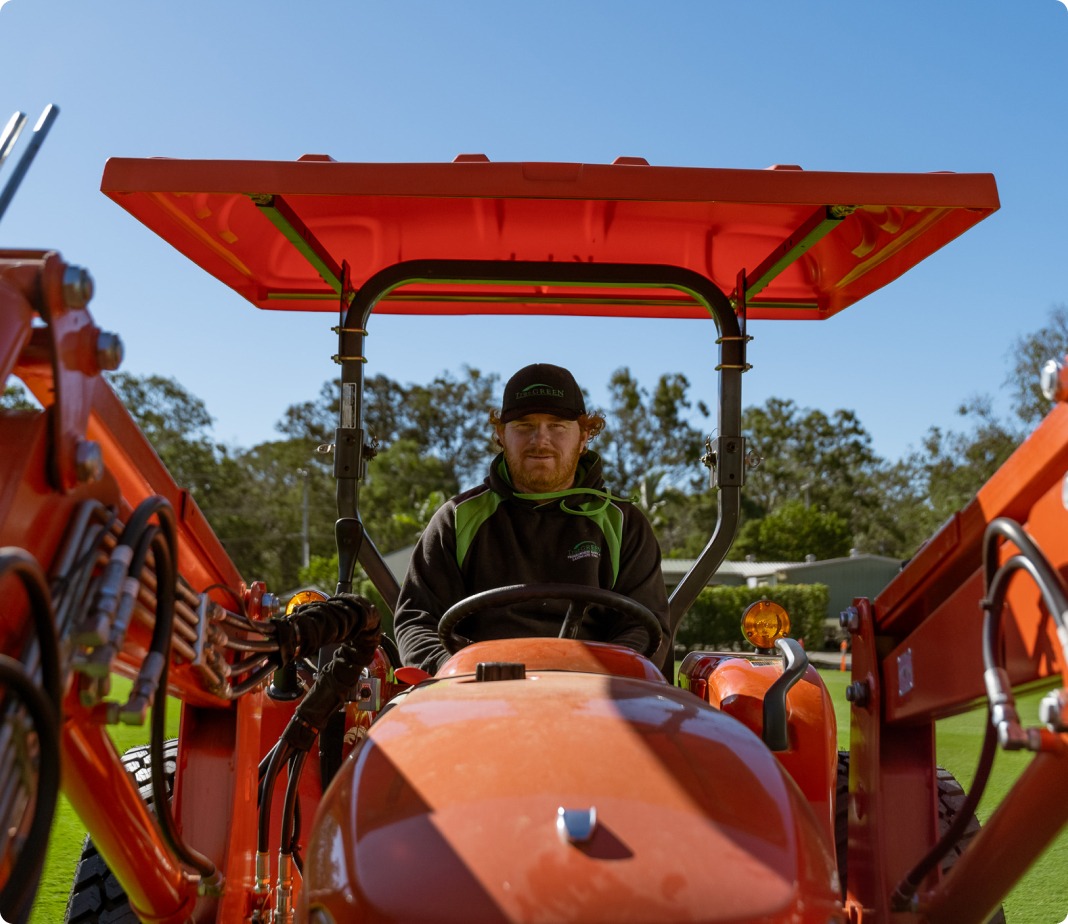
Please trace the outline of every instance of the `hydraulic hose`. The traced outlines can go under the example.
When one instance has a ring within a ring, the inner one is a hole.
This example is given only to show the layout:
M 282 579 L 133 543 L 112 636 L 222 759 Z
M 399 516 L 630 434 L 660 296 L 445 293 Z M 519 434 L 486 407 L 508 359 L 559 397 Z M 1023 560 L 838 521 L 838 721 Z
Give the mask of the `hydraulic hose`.
M 30 674 L 22 663 L 6 655 L 0 655 L 0 684 L 15 693 L 28 713 L 38 740 L 39 755 L 36 803 L 25 841 L 10 868 L 7 880 L 0 892 L 0 913 L 8 920 L 22 922 L 27 915 L 38 885 L 60 786 L 60 768 L 59 730 L 62 689 L 59 664 L 59 651 L 50 594 L 44 575 L 35 559 L 22 549 L 8 548 L 0 549 L 0 574 L 13 573 L 19 578 L 26 592 L 38 647 L 40 685 Z M 3 711 L 14 708 L 5 696 Z M 4 818 L 0 822 L 7 825 L 10 819 Z
M 281 767 L 292 760 L 283 813 L 282 853 L 291 853 L 295 842 L 294 827 L 297 782 L 305 760 L 295 760 L 297 754 L 306 754 L 327 722 L 348 700 L 355 689 L 363 669 L 370 664 L 381 638 L 380 620 L 376 609 L 369 601 L 356 595 L 343 593 L 322 601 L 305 604 L 288 617 L 276 620 L 282 664 L 292 663 L 305 651 L 316 650 L 324 645 L 341 642 L 329 664 L 325 667 L 294 713 L 262 772 L 257 843 L 257 852 L 265 857 L 269 847 L 269 822 L 275 784 Z
M 284 799 L 280 841 L 282 853 L 292 853 L 294 848 L 297 837 L 296 821 L 298 816 L 299 808 L 298 782 L 308 755 L 308 751 L 296 751 L 290 761 L 289 768 L 289 776 Z
M 30 716 L 37 736 L 39 749 L 39 773 L 34 814 L 22 847 L 11 866 L 7 880 L 0 892 L 0 914 L 7 921 L 22 922 L 34 898 L 42 869 L 60 785 L 60 757 L 57 715 L 50 700 L 37 686 L 18 661 L 0 653 L 0 683 L 16 692 Z
M 123 532 L 120 544 L 130 546 L 134 551 L 130 569 L 130 577 L 138 577 L 150 550 L 153 555 L 157 581 L 155 618 L 149 651 L 126 709 L 137 713 L 141 702 L 152 704 L 150 725 L 151 783 L 156 816 L 162 837 L 177 858 L 206 878 L 214 878 L 218 872 L 212 861 L 184 843 L 179 834 L 173 816 L 165 777 L 163 751 L 166 734 L 166 702 L 171 644 L 174 627 L 177 579 L 177 533 L 173 509 L 165 498 L 154 495 L 137 506 Z M 154 515 L 159 526 L 149 524 Z
M 294 752 L 293 747 L 280 740 L 273 749 L 260 786 L 260 799 L 258 821 L 257 850 L 260 855 L 267 855 L 269 848 L 270 815 L 275 783 L 282 766 L 288 761 Z
M 995 610 L 1000 613 L 1005 591 L 999 591 L 999 585 L 1017 570 L 1026 570 L 1035 582 L 1062 638 L 1068 631 L 1068 595 L 1058 574 L 1045 556 L 1019 523 L 1001 516 L 989 524 L 984 535 L 983 552 L 983 569 L 990 609 L 994 609 L 993 598 L 997 592 L 999 597 Z M 1000 623 L 995 622 L 984 627 L 984 663 L 988 669 L 997 665 L 996 636 Z M 996 551 L 1001 537 L 1015 544 L 1020 552 L 999 567 Z
M 0 576 L 11 572 L 21 580 L 30 604 L 30 613 L 39 650 L 41 683 L 58 717 L 61 711 L 62 691 L 59 648 L 54 625 L 50 591 L 44 575 L 35 559 L 22 549 L 6 547 L 0 550 Z

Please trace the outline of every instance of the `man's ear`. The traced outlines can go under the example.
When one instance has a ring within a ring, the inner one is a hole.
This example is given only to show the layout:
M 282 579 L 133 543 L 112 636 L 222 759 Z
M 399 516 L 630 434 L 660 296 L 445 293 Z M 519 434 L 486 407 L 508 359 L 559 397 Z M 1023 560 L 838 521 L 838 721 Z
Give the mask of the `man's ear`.
M 504 445 L 502 437 L 503 429 L 503 425 L 495 425 L 493 438 L 497 446 L 503 449 Z

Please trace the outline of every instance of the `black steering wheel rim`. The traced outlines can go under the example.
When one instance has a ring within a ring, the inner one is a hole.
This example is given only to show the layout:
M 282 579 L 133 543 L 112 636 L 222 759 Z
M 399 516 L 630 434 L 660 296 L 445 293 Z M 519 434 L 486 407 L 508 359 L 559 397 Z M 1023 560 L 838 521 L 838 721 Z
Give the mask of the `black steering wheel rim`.
M 574 617 L 576 604 L 597 605 L 609 608 L 634 621 L 647 631 L 649 642 L 642 654 L 650 658 L 662 644 L 663 629 L 656 617 L 647 606 L 612 590 L 592 586 L 561 583 L 536 582 L 499 587 L 473 594 L 452 605 L 442 616 L 438 625 L 439 639 L 448 653 L 454 654 L 472 641 L 457 634 L 456 629 L 462 621 L 477 612 L 492 606 L 505 606 L 537 600 L 568 600 L 571 606 L 562 622 L 561 637 L 572 637 L 562 634 L 571 626 L 576 633 L 582 616 Z

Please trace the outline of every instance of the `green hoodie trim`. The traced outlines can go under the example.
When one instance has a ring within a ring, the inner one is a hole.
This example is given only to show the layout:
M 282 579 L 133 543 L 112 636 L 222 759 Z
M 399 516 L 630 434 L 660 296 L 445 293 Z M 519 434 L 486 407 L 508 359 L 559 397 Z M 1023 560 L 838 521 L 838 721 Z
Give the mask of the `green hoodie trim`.
M 604 502 L 593 510 L 594 502 L 581 505 L 584 509 L 584 515 L 589 516 L 597 523 L 605 537 L 609 552 L 612 571 L 612 587 L 614 588 L 618 580 L 623 532 L 623 513 L 620 507 L 610 503 L 611 495 Z M 570 511 L 561 501 L 561 508 Z
M 566 489 L 554 492 L 524 493 L 515 492 L 513 496 L 518 500 L 539 501 L 560 500 L 559 508 L 567 514 L 587 517 L 595 522 L 605 538 L 612 571 L 612 587 L 617 584 L 619 573 L 624 520 L 623 511 L 612 502 L 628 500 L 614 495 L 608 490 L 587 487 Z M 463 559 L 478 529 L 493 513 L 504 499 L 492 490 L 460 505 L 456 514 L 457 552 L 458 563 L 462 565 Z M 510 487 L 514 487 L 505 461 L 501 459 L 497 471 Z M 580 503 L 576 507 L 568 506 L 565 499 L 576 496 L 592 496 L 598 499 Z M 477 507 L 465 512 L 461 520 L 461 507 L 465 507 L 475 501 L 483 502 Z M 585 468 L 580 464 L 576 480 L 581 480 L 585 473 Z
M 504 499 L 494 491 L 488 490 L 457 505 L 454 514 L 456 543 L 456 557 L 458 566 L 462 568 L 464 560 L 478 530 L 493 514 Z

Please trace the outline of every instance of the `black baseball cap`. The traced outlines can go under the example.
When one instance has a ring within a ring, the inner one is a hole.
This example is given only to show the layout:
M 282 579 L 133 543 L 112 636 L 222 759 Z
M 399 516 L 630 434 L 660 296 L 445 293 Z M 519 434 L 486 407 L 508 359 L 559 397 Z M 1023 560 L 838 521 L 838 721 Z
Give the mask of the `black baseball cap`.
M 505 387 L 500 422 L 505 423 L 529 414 L 540 413 L 550 414 L 565 419 L 574 420 L 586 413 L 585 403 L 580 389 L 572 374 L 564 368 L 550 364 L 539 363 L 529 365 L 521 369 L 510 378 Z

